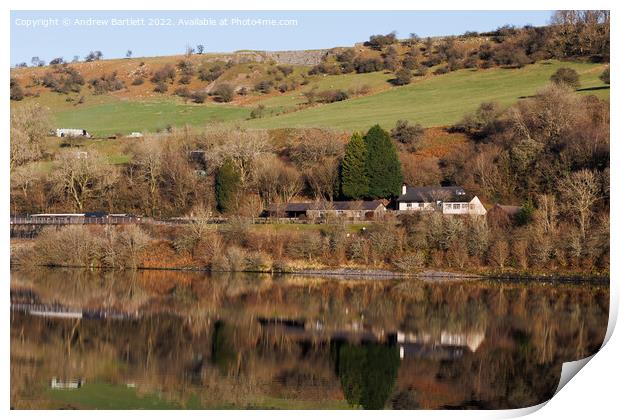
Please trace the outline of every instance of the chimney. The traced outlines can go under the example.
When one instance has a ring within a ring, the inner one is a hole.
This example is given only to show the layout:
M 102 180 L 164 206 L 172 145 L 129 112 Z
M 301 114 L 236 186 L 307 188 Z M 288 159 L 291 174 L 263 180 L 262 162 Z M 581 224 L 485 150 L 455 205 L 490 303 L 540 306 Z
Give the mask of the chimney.
M 407 192 L 407 185 L 403 183 L 401 190 L 401 195 L 405 195 Z

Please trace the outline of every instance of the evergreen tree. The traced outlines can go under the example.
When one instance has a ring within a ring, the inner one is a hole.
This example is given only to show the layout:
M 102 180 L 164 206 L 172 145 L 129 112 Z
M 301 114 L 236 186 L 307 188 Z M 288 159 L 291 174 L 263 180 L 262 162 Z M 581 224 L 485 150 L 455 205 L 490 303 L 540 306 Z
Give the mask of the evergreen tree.
M 364 138 L 367 152 L 366 161 L 366 171 L 369 183 L 368 196 L 371 198 L 385 198 L 394 197 L 399 195 L 403 180 L 402 169 L 396 149 L 390 139 L 389 134 L 378 125 L 371 127 Z
M 346 147 L 341 169 L 341 185 L 342 193 L 346 198 L 353 199 L 362 199 L 367 195 L 369 186 L 366 171 L 366 146 L 364 141 L 359 133 L 354 133 Z
M 222 212 L 226 213 L 234 209 L 236 198 L 240 183 L 240 176 L 230 161 L 226 161 L 219 169 L 216 175 L 216 181 L 215 190 L 218 208 Z

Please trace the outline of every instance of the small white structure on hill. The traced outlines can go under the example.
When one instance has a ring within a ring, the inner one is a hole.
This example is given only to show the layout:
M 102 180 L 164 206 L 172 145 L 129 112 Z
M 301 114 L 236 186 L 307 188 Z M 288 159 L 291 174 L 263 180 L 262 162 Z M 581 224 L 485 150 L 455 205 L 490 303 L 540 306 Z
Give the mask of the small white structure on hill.
M 56 136 L 61 138 L 66 137 L 82 137 L 91 138 L 91 135 L 84 129 L 61 128 L 57 129 L 56 130 Z
M 477 197 L 466 193 L 463 188 L 458 186 L 444 187 L 410 187 L 403 185 L 401 194 L 397 200 L 399 211 L 439 211 L 445 214 L 485 215 L 487 212 L 483 205 Z

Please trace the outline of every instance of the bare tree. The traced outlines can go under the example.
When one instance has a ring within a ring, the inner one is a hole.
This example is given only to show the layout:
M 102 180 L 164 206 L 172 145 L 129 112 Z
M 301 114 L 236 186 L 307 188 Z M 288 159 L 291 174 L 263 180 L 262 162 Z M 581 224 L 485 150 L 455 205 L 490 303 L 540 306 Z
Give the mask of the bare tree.
M 205 134 L 207 138 L 207 159 L 212 167 L 218 167 L 228 160 L 233 164 L 240 176 L 240 182 L 243 187 L 247 186 L 252 179 L 257 162 L 271 150 L 271 146 L 266 132 L 259 130 L 232 130 L 225 128 L 220 128 L 215 130 L 207 131 Z
M 315 199 L 333 201 L 337 191 L 336 187 L 339 175 L 338 170 L 338 161 L 333 157 L 327 157 L 322 160 L 317 162 L 310 166 L 306 166 L 303 172 L 305 179 L 313 193 Z
M 298 171 L 294 168 L 285 164 L 275 156 L 271 154 L 270 158 L 262 159 L 257 167 L 255 180 L 256 188 L 264 202 L 267 204 L 279 202 L 280 203 L 289 203 L 296 195 L 300 193 L 304 185 L 301 176 Z
M 75 152 L 69 151 L 63 152 L 56 161 L 57 166 L 56 170 L 52 173 L 52 179 L 56 192 L 66 196 L 72 201 L 75 209 L 83 212 L 87 200 L 97 198 L 115 183 L 118 173 L 113 166 L 108 164 L 96 151 L 92 150 L 85 156 L 77 156 Z
M 562 196 L 565 211 L 578 222 L 581 232 L 582 237 L 585 238 L 585 234 L 592 216 L 592 209 L 595 203 L 601 198 L 600 191 L 600 186 L 595 172 L 586 169 L 572 173 L 560 181 L 558 188 Z
M 151 138 L 147 138 L 135 146 L 133 150 L 134 156 L 133 161 L 137 168 L 138 178 L 146 187 L 148 192 L 148 204 L 151 216 L 155 215 L 159 199 L 159 192 L 158 187 L 162 178 L 162 149 L 161 144 L 157 139 Z
M 16 167 L 39 158 L 41 154 L 41 142 L 50 130 L 51 125 L 47 109 L 37 104 L 24 104 L 11 111 L 10 122 L 10 169 L 12 170 Z

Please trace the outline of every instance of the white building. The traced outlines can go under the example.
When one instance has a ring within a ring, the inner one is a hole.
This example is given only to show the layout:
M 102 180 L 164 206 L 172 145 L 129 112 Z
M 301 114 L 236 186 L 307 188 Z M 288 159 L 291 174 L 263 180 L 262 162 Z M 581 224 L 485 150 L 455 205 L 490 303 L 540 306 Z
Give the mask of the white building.
M 458 186 L 444 187 L 409 187 L 403 184 L 401 195 L 397 200 L 399 211 L 440 211 L 445 214 L 485 215 L 487 211 L 477 196 L 468 195 L 463 188 Z
M 60 128 L 56 130 L 56 136 L 61 138 L 68 137 L 83 137 L 90 138 L 91 136 L 86 130 L 82 129 Z

